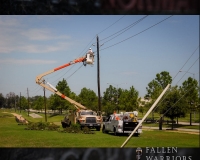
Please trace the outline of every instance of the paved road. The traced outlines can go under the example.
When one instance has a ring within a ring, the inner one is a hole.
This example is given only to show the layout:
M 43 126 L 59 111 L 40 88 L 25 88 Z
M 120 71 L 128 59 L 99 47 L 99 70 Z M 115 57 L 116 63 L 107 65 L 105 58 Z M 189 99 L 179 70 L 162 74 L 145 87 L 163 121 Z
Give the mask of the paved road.
M 199 129 L 190 129 L 178 128 L 174 128 L 174 131 L 178 131 L 191 132 L 199 133 Z M 143 129 L 150 129 L 155 130 L 159 130 L 159 127 L 154 127 L 142 126 Z M 162 130 L 169 130 L 172 128 L 163 128 L 162 126 Z
M 192 129 L 178 128 L 174 127 L 174 130 L 188 132 L 194 132 L 199 133 L 200 132 L 199 129 Z M 152 129 L 159 130 L 159 126 L 157 127 L 142 126 L 142 128 L 147 129 Z M 190 123 L 188 122 L 178 122 L 178 124 L 188 125 L 189 127 Z M 169 130 L 172 128 L 168 128 L 162 127 L 162 130 Z M 200 126 L 199 125 L 199 123 L 192 123 L 192 125 Z
M 178 124 L 189 125 L 191 124 L 188 122 L 178 122 Z M 200 123 L 192 123 L 192 125 L 198 125 L 199 127 Z

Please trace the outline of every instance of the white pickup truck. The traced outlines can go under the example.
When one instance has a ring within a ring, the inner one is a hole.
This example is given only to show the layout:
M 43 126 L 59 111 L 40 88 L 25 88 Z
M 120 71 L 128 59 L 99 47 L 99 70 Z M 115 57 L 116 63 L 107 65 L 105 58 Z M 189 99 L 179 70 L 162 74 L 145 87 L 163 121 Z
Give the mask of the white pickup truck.
M 122 134 L 124 133 L 131 134 L 132 132 L 135 128 L 138 125 L 139 121 L 137 118 L 138 112 L 136 111 L 132 112 L 127 112 L 119 114 L 113 114 L 109 116 L 107 120 L 103 123 L 102 131 L 103 133 L 114 132 L 114 135 Z M 135 133 L 135 134 L 133 135 L 138 136 L 142 133 L 142 124 Z

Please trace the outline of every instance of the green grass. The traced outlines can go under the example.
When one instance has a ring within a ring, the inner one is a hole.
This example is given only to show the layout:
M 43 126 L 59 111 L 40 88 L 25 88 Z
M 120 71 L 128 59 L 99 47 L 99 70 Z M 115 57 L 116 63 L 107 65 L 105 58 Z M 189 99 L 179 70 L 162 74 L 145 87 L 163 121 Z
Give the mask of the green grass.
M 63 133 L 55 131 L 41 131 L 25 130 L 26 125 L 17 125 L 17 124 L 13 116 L 9 113 L 4 113 L 0 112 L 0 147 L 65 147 L 69 148 L 78 147 L 76 148 L 85 147 L 115 147 L 119 148 L 124 142 L 127 139 L 128 135 L 120 136 L 114 136 L 112 133 L 108 134 L 104 134 L 98 131 L 95 131 L 95 134 L 83 134 Z M 186 133 L 173 132 L 164 130 L 161 131 L 157 130 L 144 130 L 140 137 L 132 137 L 125 147 L 144 147 L 148 146 L 153 147 L 168 147 L 172 146 L 179 147 L 199 147 L 199 135 L 190 134 Z M 63 116 L 58 117 L 57 116 L 47 119 L 53 121 L 60 122 L 59 118 L 63 119 Z M 29 117 L 31 121 L 33 119 Z M 38 118 L 37 121 L 41 121 Z M 36 121 L 36 119 L 33 120 Z

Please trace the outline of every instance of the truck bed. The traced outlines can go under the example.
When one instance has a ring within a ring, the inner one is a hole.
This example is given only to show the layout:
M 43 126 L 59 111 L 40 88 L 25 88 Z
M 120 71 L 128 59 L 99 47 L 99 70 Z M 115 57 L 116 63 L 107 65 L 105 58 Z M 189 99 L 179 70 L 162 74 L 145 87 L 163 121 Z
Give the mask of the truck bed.
M 125 122 L 124 120 L 123 125 L 123 131 L 133 131 L 138 124 L 138 122 Z

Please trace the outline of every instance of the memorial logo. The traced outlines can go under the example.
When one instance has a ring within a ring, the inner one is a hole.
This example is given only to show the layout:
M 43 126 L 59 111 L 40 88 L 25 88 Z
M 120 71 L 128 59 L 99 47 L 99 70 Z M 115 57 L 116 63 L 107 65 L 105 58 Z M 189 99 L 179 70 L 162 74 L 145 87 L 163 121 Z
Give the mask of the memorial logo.
M 142 150 L 139 146 L 136 150 L 136 160 L 140 160 L 142 155 Z

